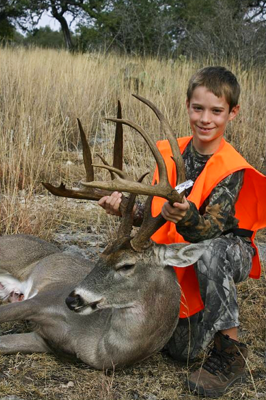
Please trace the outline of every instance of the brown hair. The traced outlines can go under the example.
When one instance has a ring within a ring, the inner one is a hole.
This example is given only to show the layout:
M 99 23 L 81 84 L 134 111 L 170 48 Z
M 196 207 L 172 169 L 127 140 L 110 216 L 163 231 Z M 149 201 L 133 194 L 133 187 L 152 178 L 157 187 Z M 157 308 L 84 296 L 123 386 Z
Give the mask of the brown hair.
M 187 93 L 187 99 L 189 103 L 195 89 L 200 86 L 204 86 L 205 87 L 216 96 L 219 97 L 225 96 L 226 100 L 229 105 L 229 113 L 238 103 L 240 92 L 240 87 L 236 78 L 234 74 L 230 71 L 223 67 L 219 66 L 212 67 L 206 67 L 201 69 L 194 74 L 190 79 L 188 88 Z

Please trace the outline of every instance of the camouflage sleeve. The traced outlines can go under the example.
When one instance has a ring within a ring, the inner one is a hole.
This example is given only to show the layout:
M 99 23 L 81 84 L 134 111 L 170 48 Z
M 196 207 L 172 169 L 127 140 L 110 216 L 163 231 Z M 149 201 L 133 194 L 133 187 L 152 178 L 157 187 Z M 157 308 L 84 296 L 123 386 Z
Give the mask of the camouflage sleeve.
M 220 182 L 213 190 L 210 195 L 201 207 L 199 211 L 193 202 L 190 202 L 190 208 L 185 216 L 176 226 L 177 232 L 181 234 L 184 238 L 186 240 L 190 242 L 196 242 L 220 236 L 222 232 L 237 226 L 238 220 L 234 217 L 235 211 L 235 204 L 243 183 L 244 170 L 240 170 L 230 175 Z

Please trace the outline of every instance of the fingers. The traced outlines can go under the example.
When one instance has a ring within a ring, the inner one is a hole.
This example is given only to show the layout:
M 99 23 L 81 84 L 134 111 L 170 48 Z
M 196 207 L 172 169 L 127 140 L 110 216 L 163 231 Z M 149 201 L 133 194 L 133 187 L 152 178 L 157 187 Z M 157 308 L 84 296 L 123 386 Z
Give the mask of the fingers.
M 189 208 L 189 204 L 185 198 L 183 203 L 174 203 L 172 207 L 169 203 L 169 202 L 164 203 L 161 213 L 164 218 L 168 221 L 175 223 L 177 223 L 185 216 L 187 211 Z
M 185 216 L 187 211 L 189 208 L 189 203 L 184 196 L 182 203 L 175 203 L 171 206 L 169 202 L 165 202 L 162 208 L 161 215 L 168 221 L 172 222 L 176 224 Z M 112 215 L 121 216 L 120 207 L 121 202 L 122 198 L 122 193 L 118 192 L 114 192 L 109 196 L 105 196 L 101 198 L 98 202 L 99 206 L 105 209 L 106 213 Z M 136 206 L 135 204 L 133 211 L 134 213 L 136 210 Z
M 105 196 L 101 198 L 98 202 L 99 205 L 104 209 L 105 209 L 106 213 L 112 215 L 121 216 L 120 210 L 119 209 L 121 202 L 122 197 L 122 193 L 117 192 L 113 192 L 110 196 Z
M 189 204 L 185 198 L 185 201 L 182 203 L 174 203 L 172 208 L 177 209 L 181 211 L 187 211 L 188 207 L 189 209 Z

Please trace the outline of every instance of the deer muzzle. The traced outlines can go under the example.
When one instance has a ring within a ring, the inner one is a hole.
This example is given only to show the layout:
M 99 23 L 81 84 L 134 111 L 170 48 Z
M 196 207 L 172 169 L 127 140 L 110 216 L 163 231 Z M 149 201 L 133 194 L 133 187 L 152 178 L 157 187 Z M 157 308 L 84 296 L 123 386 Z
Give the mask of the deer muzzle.
M 75 293 L 75 291 L 72 291 L 69 296 L 65 299 L 66 304 L 70 310 L 74 311 L 79 312 L 80 309 L 84 307 L 84 301 L 81 296 Z
M 66 304 L 70 310 L 75 312 L 78 313 L 85 314 L 87 315 L 92 313 L 95 311 L 97 311 L 101 302 L 102 298 L 98 299 L 95 299 L 95 301 L 91 301 L 89 302 L 85 300 L 82 296 L 78 294 L 74 291 L 72 291 L 69 296 L 65 299 Z

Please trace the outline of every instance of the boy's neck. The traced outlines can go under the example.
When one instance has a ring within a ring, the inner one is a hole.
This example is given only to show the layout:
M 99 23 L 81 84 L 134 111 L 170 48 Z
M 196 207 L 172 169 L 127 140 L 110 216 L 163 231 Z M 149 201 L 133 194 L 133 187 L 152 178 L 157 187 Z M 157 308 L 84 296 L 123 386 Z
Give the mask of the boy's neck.
M 204 155 L 211 155 L 215 153 L 219 148 L 221 144 L 223 137 L 220 137 L 219 140 L 215 140 L 211 142 L 206 143 L 198 142 L 193 136 L 192 142 L 195 149 L 199 154 Z

